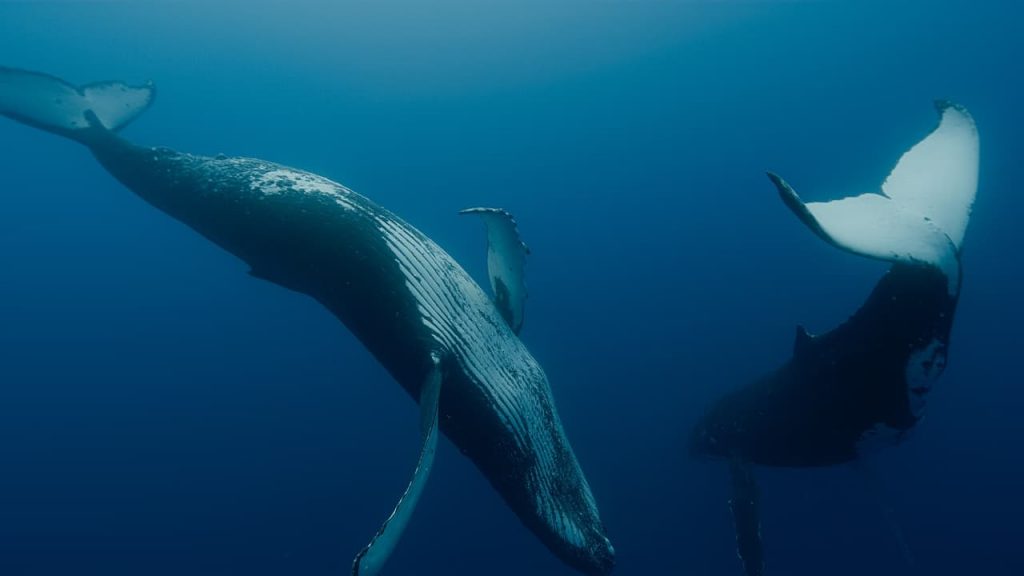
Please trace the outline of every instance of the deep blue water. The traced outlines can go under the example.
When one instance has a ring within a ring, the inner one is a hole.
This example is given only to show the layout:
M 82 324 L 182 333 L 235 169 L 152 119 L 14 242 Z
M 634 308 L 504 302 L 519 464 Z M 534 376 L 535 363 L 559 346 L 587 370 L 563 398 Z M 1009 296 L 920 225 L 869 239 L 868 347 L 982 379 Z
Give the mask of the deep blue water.
M 455 215 L 460 208 L 486 204 L 512 210 L 531 249 L 525 342 L 547 371 L 570 438 L 589 478 L 618 554 L 617 574 L 737 575 L 725 466 L 688 459 L 687 431 L 710 402 L 787 359 L 796 323 L 824 332 L 854 312 L 886 266 L 837 251 L 815 238 L 782 206 L 763 171 L 779 171 L 807 197 L 822 199 L 875 190 L 901 153 L 934 127 L 933 98 L 952 98 L 972 110 L 982 137 L 981 185 L 967 237 L 964 282 L 948 369 L 929 398 L 928 414 L 910 441 L 870 459 L 874 488 L 851 466 L 824 470 L 760 470 L 768 575 L 1024 574 L 1020 545 L 1024 476 L 1020 359 L 1024 270 L 1019 132 L 1024 128 L 1021 11 L 1010 2 L 773 2 L 414 2 L 352 3 L 0 2 L 0 65 L 42 70 L 81 83 L 104 79 L 157 82 L 158 102 L 124 134 L 135 141 L 200 153 L 256 156 L 324 174 L 374 198 L 429 234 L 483 282 L 486 246 L 480 225 Z M 249 277 L 243 264 L 121 188 L 80 145 L 4 120 L 0 133 L 0 575 L 341 574 L 386 514 L 406 481 L 417 450 L 416 406 L 342 325 L 310 299 Z M 572 574 L 525 529 L 468 461 L 443 440 L 430 485 L 386 574 Z M 890 507 L 915 561 L 909 565 L 882 510 Z

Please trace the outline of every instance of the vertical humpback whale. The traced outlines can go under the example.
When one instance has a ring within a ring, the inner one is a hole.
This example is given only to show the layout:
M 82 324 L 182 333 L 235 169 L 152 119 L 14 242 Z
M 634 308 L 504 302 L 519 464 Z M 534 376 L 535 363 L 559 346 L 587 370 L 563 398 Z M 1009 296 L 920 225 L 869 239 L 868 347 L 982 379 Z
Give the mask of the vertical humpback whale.
M 0 67 L 0 115 L 82 142 L 114 177 L 140 197 L 249 264 L 252 275 L 315 298 L 349 328 L 421 407 L 422 447 L 412 479 L 391 515 L 353 564 L 353 574 L 377 574 L 406 526 L 432 467 L 438 428 L 476 465 L 522 521 L 563 561 L 587 574 L 608 574 L 614 565 L 614 550 L 606 536 L 594 498 L 563 430 L 544 371 L 517 336 L 523 318 L 525 245 L 520 241 L 514 220 L 502 210 L 472 209 L 466 212 L 480 216 L 487 226 L 490 250 L 488 268 L 495 294 L 493 301 L 443 249 L 402 219 L 363 196 L 318 175 L 257 159 L 219 156 L 208 157 L 136 145 L 115 134 L 149 107 L 154 97 L 154 86 L 106 82 L 75 86 L 47 74 Z
M 756 487 L 750 466 L 817 467 L 848 463 L 875 446 L 899 442 L 921 419 L 927 394 L 946 366 L 951 328 L 961 286 L 961 248 L 977 188 L 979 156 L 978 132 L 966 108 L 938 101 L 939 126 L 903 155 L 882 186 L 881 191 L 832 201 L 804 203 L 789 184 L 775 174 L 768 174 L 786 206 L 819 237 L 842 250 L 893 263 L 852 318 L 827 333 L 815 336 L 798 326 L 792 356 L 784 365 L 714 403 L 693 430 L 690 449 L 692 454 L 732 460 L 733 510 L 739 552 L 748 576 L 761 575 L 763 566 Z

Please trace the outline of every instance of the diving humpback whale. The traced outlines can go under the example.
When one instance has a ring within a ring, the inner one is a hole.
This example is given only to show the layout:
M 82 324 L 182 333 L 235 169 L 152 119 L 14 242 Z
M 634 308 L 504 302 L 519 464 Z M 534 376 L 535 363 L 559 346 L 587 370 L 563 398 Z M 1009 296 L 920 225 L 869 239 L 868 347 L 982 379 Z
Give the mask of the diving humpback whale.
M 820 467 L 850 462 L 877 446 L 898 443 L 921 420 L 927 395 L 946 366 L 950 334 L 961 286 L 961 248 L 977 187 L 979 156 L 978 134 L 973 119 L 963 106 L 938 101 L 939 125 L 925 138 L 903 155 L 882 186 L 881 191 L 827 202 L 804 202 L 787 182 L 775 174 L 768 174 L 786 206 L 816 235 L 842 250 L 893 263 L 857 312 L 843 324 L 815 337 L 798 325 L 792 356 L 784 365 L 714 403 L 692 431 L 691 454 L 731 460 L 733 481 L 732 507 L 740 557 L 749 576 L 761 575 L 763 567 L 756 489 L 751 466 Z
M 154 86 L 106 82 L 75 86 L 47 74 L 0 67 L 0 114 L 83 143 L 108 172 L 137 195 L 250 265 L 252 275 L 314 298 L 344 323 L 421 406 L 422 447 L 410 483 L 387 520 L 353 562 L 353 575 L 378 574 L 404 530 L 430 473 L 440 430 L 473 462 L 530 530 L 563 561 L 586 574 L 607 575 L 614 565 L 614 550 L 605 534 L 594 497 L 563 430 L 544 371 L 518 337 L 526 294 L 522 273 L 527 250 L 509 213 L 483 207 L 463 211 L 484 220 L 488 238 L 488 271 L 495 298 L 491 300 L 457 262 L 427 236 L 385 208 L 343 186 L 318 175 L 258 159 L 220 156 L 208 157 L 137 145 L 116 135 L 153 102 Z

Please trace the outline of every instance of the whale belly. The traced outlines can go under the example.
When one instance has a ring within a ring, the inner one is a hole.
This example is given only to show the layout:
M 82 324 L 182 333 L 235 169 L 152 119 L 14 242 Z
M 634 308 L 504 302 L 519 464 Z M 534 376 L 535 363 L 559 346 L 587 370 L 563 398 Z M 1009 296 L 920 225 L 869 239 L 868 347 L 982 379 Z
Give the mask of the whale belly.
M 442 431 L 472 459 L 526 525 L 534 531 L 561 559 L 589 573 L 604 573 L 611 568 L 613 552 L 604 533 L 594 498 L 563 430 L 545 373 L 483 291 L 445 251 L 413 228 L 386 212 L 375 218 L 399 265 L 419 310 L 421 321 L 446 355 L 450 367 L 441 396 Z

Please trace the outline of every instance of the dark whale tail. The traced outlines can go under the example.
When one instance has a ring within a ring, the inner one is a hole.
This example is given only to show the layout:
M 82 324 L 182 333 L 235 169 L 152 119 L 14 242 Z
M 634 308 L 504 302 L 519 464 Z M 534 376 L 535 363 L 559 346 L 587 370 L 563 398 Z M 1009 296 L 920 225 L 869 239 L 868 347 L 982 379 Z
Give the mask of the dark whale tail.
M 25 124 L 88 144 L 96 133 L 116 132 L 131 122 L 150 106 L 155 96 L 155 89 L 151 82 L 136 87 L 119 82 L 108 81 L 76 86 L 56 77 L 41 73 L 0 66 L 0 114 Z

